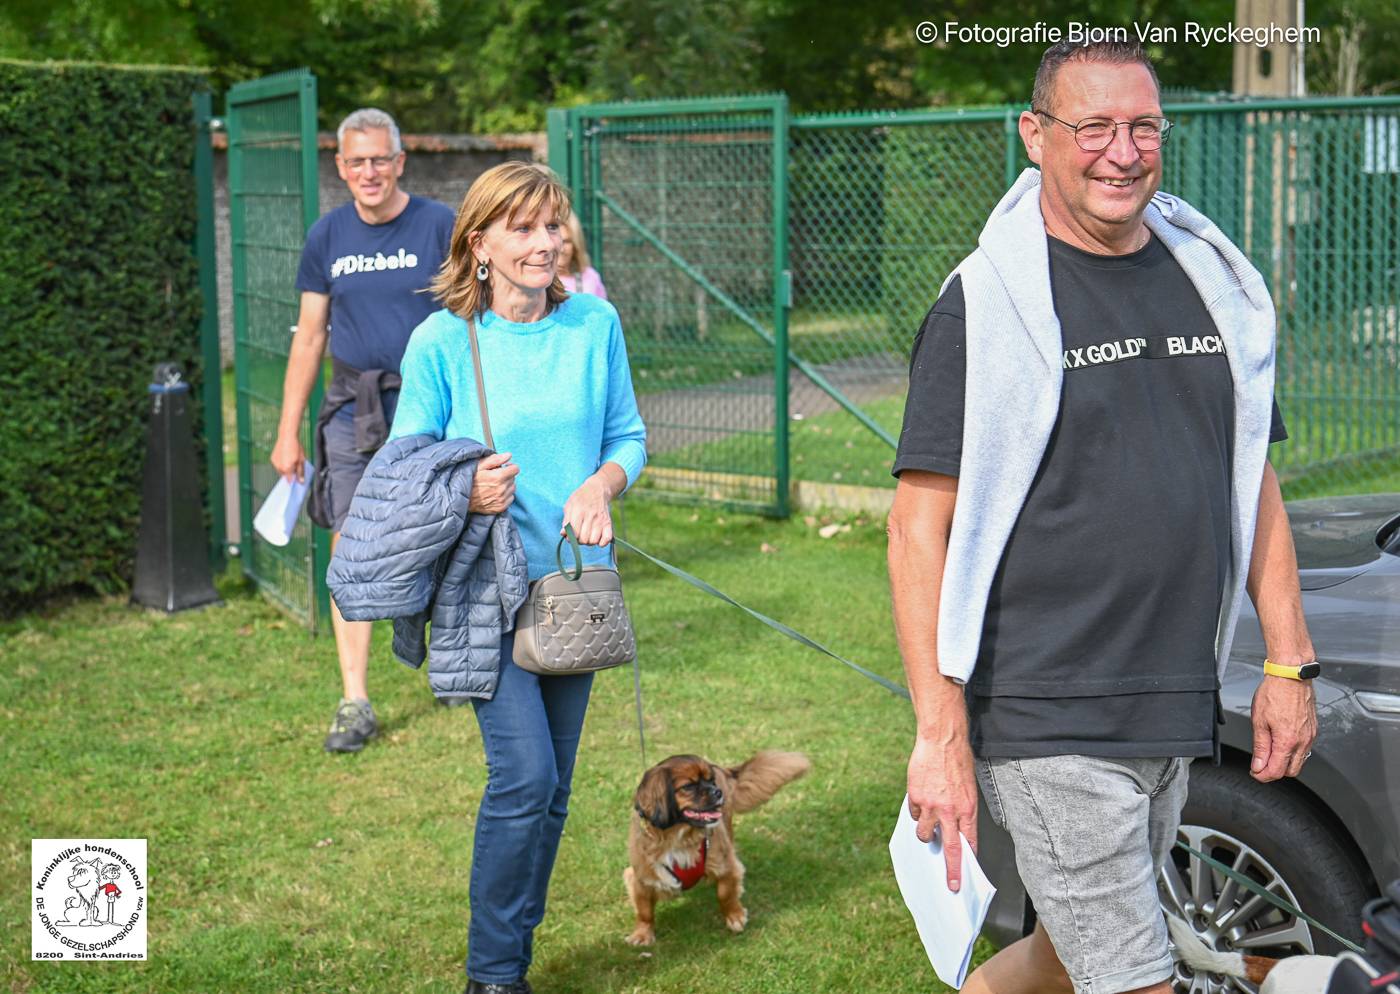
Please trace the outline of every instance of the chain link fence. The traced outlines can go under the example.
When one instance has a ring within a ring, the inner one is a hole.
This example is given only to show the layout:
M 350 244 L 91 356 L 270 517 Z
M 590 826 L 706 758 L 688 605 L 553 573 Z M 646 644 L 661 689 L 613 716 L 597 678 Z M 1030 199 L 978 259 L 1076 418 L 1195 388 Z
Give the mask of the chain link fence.
M 741 503 L 749 499 L 778 514 L 787 479 L 886 487 L 902 414 L 912 340 L 948 273 L 971 250 L 991 209 L 1025 164 L 1014 108 L 785 117 L 785 102 L 762 115 L 731 100 L 631 104 L 626 122 L 584 107 L 558 119 L 550 157 L 571 178 L 605 280 L 623 317 L 649 428 L 652 464 L 665 471 L 660 492 Z M 1163 189 L 1191 201 L 1238 243 L 1265 276 L 1279 313 L 1277 394 L 1291 437 L 1270 451 L 1289 497 L 1400 486 L 1400 97 L 1293 101 L 1175 103 L 1164 109 L 1177 126 L 1164 153 Z M 725 309 L 705 283 L 730 293 L 743 307 Z M 769 280 L 775 265 L 791 280 Z
M 566 169 L 572 176 L 594 266 L 603 273 L 609 295 L 622 313 L 639 405 L 648 428 L 651 467 L 646 483 L 653 495 L 718 500 L 750 510 L 786 513 L 785 418 L 777 375 L 785 311 L 775 300 L 781 272 L 786 147 L 779 138 L 786 116 L 786 99 L 775 96 L 700 103 L 681 102 L 589 108 L 573 125 L 582 140 L 572 144 Z

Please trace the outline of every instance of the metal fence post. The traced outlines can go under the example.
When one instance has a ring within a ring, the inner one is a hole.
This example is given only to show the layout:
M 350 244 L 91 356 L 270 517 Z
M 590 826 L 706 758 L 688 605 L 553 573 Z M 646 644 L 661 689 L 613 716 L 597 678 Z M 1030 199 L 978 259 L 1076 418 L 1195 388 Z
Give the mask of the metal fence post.
M 304 231 L 308 231 L 320 216 L 319 193 L 318 105 L 316 76 L 306 73 L 300 82 L 299 108 L 302 152 L 301 161 L 303 193 L 302 203 Z M 321 634 L 331 628 L 331 614 L 330 597 L 325 575 L 331 554 L 330 534 L 326 529 L 314 528 L 311 564 L 311 580 L 313 587 L 314 621 L 313 630 Z M 324 387 L 323 383 L 313 393 L 311 411 L 315 412 L 319 407 Z M 314 452 L 314 438 L 306 438 L 306 451 Z M 314 413 L 309 422 L 310 431 L 314 435 Z
M 1021 145 L 1018 126 L 1019 112 L 1014 108 L 1008 106 L 1005 110 L 1005 149 L 1004 168 L 1005 186 L 1008 190 L 1015 182 L 1019 172 L 1018 165 L 1018 154 L 1021 149 Z
M 203 406 L 203 430 L 208 479 L 207 488 L 209 531 L 209 557 L 211 570 L 217 572 L 225 566 L 226 522 L 221 380 L 222 362 L 219 333 L 214 210 L 214 190 L 211 136 L 217 125 L 212 115 L 212 93 L 204 91 L 193 95 L 193 110 L 195 131 L 194 174 L 197 220 L 195 247 L 203 308 L 200 325 L 203 372 L 202 398 Z
M 230 234 L 235 340 L 235 397 L 237 436 L 236 450 L 239 469 L 239 520 L 241 556 L 246 557 L 252 549 L 253 533 L 252 529 L 253 509 L 251 486 L 252 447 L 251 442 L 249 392 L 251 387 L 248 364 L 238 359 L 237 355 L 242 346 L 240 339 L 247 327 L 248 309 L 245 296 L 236 291 L 247 283 L 247 266 L 246 253 L 240 249 L 246 238 L 242 201 L 245 187 L 241 138 L 241 121 L 230 100 L 225 124 L 228 141 L 227 171 L 230 206 Z
M 607 273 L 604 254 L 604 241 L 601 236 L 602 222 L 602 208 L 596 196 L 589 196 L 588 201 L 588 234 L 592 244 L 591 260 L 595 269 L 601 274 Z M 591 142 L 588 149 L 588 187 L 591 193 L 598 191 L 601 185 L 601 153 L 600 142 Z
M 568 167 L 571 186 L 574 194 L 574 209 L 580 213 L 581 224 L 585 219 L 589 222 L 585 235 L 590 256 L 596 259 L 596 254 L 601 244 L 601 233 L 592 230 L 591 206 L 584 198 L 592 198 L 593 189 L 586 185 L 583 167 L 583 154 L 585 118 L 578 107 L 567 110 L 568 131 Z
M 772 133 L 773 299 L 775 368 L 774 399 L 775 490 L 775 514 L 786 518 L 790 512 L 789 368 L 788 318 L 792 300 L 791 274 L 788 268 L 788 101 L 784 93 L 778 97 L 773 108 Z
M 550 168 L 559 175 L 566 186 L 573 188 L 573 183 L 569 161 L 569 145 L 570 137 L 568 123 L 568 112 L 562 108 L 549 108 L 547 112 L 547 161 Z

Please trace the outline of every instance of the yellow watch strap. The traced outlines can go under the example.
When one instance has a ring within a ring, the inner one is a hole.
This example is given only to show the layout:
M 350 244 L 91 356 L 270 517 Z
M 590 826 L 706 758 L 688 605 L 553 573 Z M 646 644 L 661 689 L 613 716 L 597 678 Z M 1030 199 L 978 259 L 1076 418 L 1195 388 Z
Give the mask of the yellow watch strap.
M 1300 671 L 1301 667 L 1284 666 L 1265 659 L 1263 668 L 1265 675 L 1280 677 L 1295 680 L 1301 680 Z

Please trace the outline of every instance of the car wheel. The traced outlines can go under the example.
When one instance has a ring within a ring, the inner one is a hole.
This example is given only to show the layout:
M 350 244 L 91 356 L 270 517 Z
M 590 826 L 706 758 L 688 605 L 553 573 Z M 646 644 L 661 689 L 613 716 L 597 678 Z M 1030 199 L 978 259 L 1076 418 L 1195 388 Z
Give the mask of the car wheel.
M 1343 840 L 1286 786 L 1261 784 L 1240 769 L 1200 762 L 1191 767 L 1189 794 L 1177 837 L 1188 845 L 1247 876 L 1281 898 L 1349 938 L 1358 938 L 1361 905 L 1373 895 Z M 1206 944 L 1215 949 L 1275 957 L 1309 953 L 1332 954 L 1340 950 L 1340 943 L 1293 915 L 1284 912 L 1176 846 L 1157 881 L 1163 907 L 1187 921 Z M 1257 994 L 1257 985 L 1213 974 L 1196 974 L 1177 961 L 1172 983 L 1181 994 Z

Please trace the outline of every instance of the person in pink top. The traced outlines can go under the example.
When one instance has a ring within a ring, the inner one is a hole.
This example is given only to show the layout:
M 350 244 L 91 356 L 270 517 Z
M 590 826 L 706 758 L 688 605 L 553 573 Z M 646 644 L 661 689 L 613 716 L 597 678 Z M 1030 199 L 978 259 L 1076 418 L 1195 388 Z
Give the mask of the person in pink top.
M 587 293 L 606 300 L 608 295 L 598 272 L 590 265 L 583 231 L 576 214 L 571 213 L 562 233 L 563 240 L 558 259 L 558 276 L 566 290 L 572 293 Z

